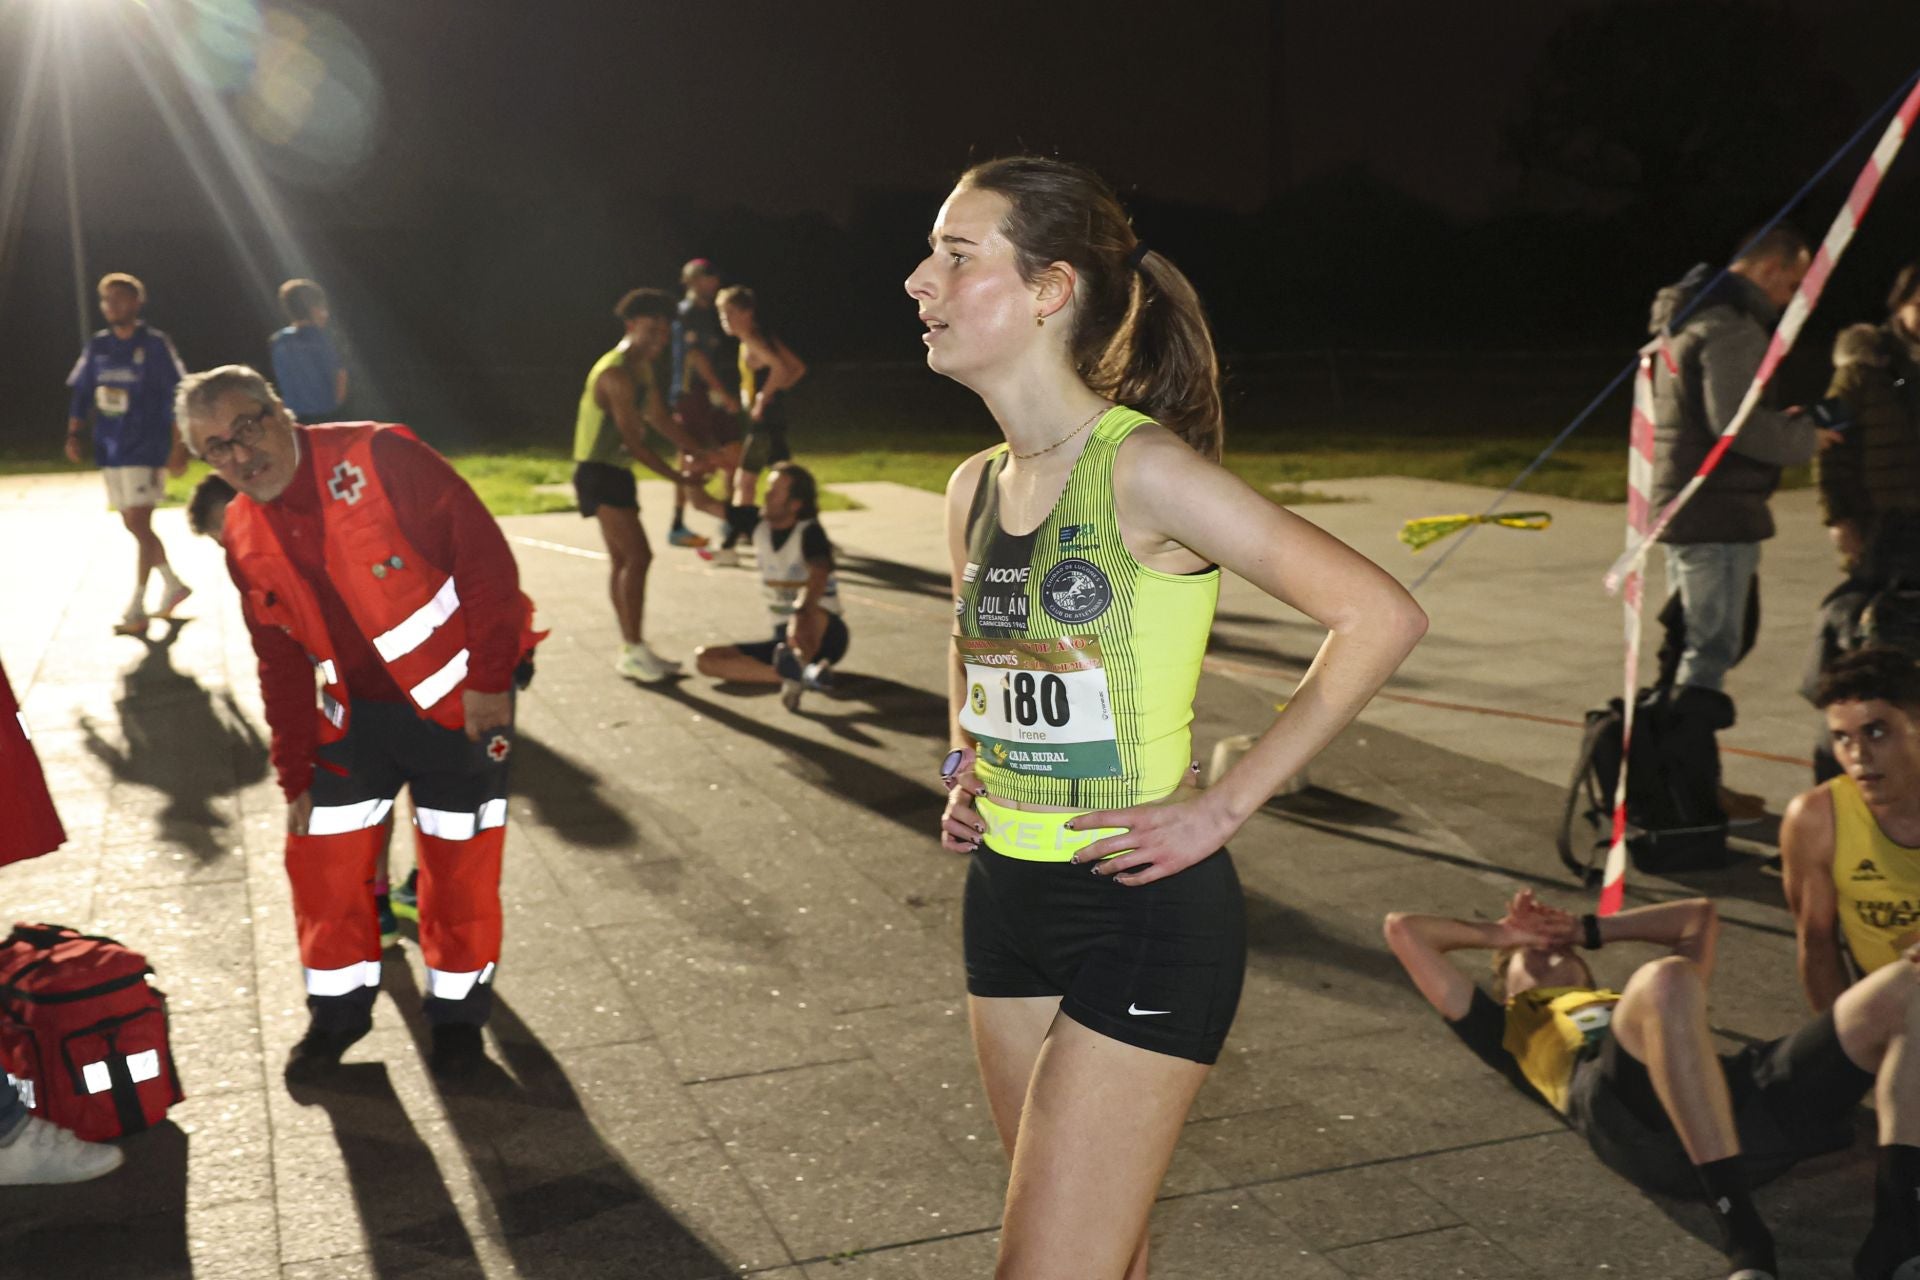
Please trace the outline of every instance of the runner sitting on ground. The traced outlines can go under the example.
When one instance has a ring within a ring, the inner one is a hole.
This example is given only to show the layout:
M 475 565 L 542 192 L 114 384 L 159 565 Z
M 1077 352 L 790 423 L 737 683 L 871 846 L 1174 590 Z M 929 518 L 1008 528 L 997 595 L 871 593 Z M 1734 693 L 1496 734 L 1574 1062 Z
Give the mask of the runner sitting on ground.
M 1807 999 L 1816 1011 L 1828 1010 L 1857 974 L 1871 973 L 1889 964 L 1920 939 L 1920 666 L 1906 653 L 1888 648 L 1863 648 L 1836 660 L 1821 677 L 1813 701 L 1824 712 L 1835 755 L 1844 773 L 1794 798 L 1784 814 L 1780 835 L 1785 894 L 1796 919 L 1800 977 Z
M 771 640 L 696 649 L 697 670 L 711 678 L 744 683 L 781 684 L 782 700 L 790 711 L 797 711 L 804 690 L 829 688 L 829 667 L 845 655 L 851 641 L 837 590 L 832 546 L 818 521 L 818 483 L 807 470 L 787 462 L 772 467 L 764 504 L 748 527 L 774 628 Z M 697 510 L 724 517 L 725 505 L 703 491 L 690 487 L 689 496 Z
M 1495 923 L 1393 912 L 1385 918 L 1385 938 L 1413 982 L 1468 1048 L 1515 1085 L 1560 1113 L 1608 1167 L 1643 1188 L 1681 1197 L 1703 1190 L 1719 1227 L 1733 1280 L 1771 1280 L 1777 1274 L 1773 1239 L 1753 1203 L 1750 1190 L 1808 1156 L 1842 1148 L 1850 1140 L 1852 1112 L 1877 1079 L 1880 1144 L 1874 1221 L 1854 1263 L 1859 1280 L 1910 1280 L 1920 1265 L 1920 1053 L 1908 1049 L 1908 1037 L 1920 1031 L 1920 947 L 1840 996 L 1831 1009 L 1786 1037 L 1716 1058 L 1706 1009 L 1718 930 L 1717 912 L 1706 898 L 1657 904 L 1606 917 L 1574 917 L 1521 891 Z M 1619 992 L 1601 988 L 1574 948 L 1630 941 L 1666 946 L 1672 954 L 1642 964 Z M 1494 973 L 1505 1005 L 1478 989 L 1446 953 L 1474 949 L 1495 951 Z

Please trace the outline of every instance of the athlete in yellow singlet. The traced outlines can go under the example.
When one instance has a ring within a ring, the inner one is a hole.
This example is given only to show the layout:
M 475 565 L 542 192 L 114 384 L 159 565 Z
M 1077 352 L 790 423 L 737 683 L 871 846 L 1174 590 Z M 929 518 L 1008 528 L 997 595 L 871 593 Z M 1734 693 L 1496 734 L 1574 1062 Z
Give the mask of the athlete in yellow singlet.
M 1796 917 L 1801 982 L 1815 1010 L 1828 1009 L 1855 977 L 1885 967 L 1920 939 L 1920 669 L 1909 655 L 1890 649 L 1864 649 L 1840 658 L 1825 672 L 1815 694 L 1844 774 L 1795 798 L 1782 820 L 1781 845 L 1786 895 Z
M 971 1024 L 989 1102 L 1012 1167 L 996 1274 L 1003 1280 L 1139 1280 L 1147 1274 L 1146 1218 L 1192 1101 L 1231 1024 L 1245 964 L 1244 913 L 1226 841 L 1361 709 L 1424 633 L 1425 615 L 1392 577 L 1343 544 L 1266 500 L 1218 465 L 1223 421 L 1212 340 L 1194 288 L 1170 261 L 1140 243 L 1112 191 L 1092 172 L 1049 158 L 1015 158 L 970 169 L 941 208 L 924 258 L 905 283 L 924 323 L 928 366 L 979 393 L 1005 440 L 958 467 L 946 492 L 955 622 L 950 652 L 951 742 L 942 847 L 969 856 L 964 925 Z M 1194 788 L 1188 724 L 1221 572 L 1233 572 L 1329 628 L 1327 643 L 1283 712 L 1250 753 L 1210 790 Z

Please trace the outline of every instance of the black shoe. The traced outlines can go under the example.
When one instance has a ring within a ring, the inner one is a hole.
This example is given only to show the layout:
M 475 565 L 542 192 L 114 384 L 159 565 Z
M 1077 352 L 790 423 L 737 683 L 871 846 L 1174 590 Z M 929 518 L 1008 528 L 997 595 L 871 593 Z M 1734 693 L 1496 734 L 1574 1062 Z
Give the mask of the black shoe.
M 447 1080 L 455 1080 L 473 1076 L 488 1063 L 480 1026 L 472 1023 L 438 1023 L 431 1028 L 432 1042 L 428 1067 L 434 1076 Z
M 285 1078 L 290 1082 L 311 1082 L 332 1073 L 339 1065 L 342 1054 L 371 1030 L 370 1021 L 343 1027 L 325 1027 L 316 1022 L 311 1024 L 306 1034 L 290 1053 L 284 1071 Z

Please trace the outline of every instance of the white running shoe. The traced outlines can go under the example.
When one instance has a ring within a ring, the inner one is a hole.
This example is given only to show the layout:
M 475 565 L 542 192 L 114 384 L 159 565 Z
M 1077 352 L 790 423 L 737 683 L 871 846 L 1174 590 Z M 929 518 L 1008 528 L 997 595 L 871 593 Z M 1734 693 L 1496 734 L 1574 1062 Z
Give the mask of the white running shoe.
M 805 666 L 801 674 L 801 682 L 810 690 L 824 693 L 831 692 L 834 686 L 831 662 L 824 660 L 818 660 Z
M 701 559 L 712 565 L 723 567 L 737 567 L 740 563 L 739 551 L 734 548 L 722 547 L 720 548 L 701 548 L 697 552 Z
M 113 628 L 114 633 L 118 635 L 143 637 L 147 634 L 149 623 L 148 615 L 142 609 L 130 609 Z
M 37 1116 L 30 1116 L 14 1140 L 0 1150 L 0 1185 L 11 1186 L 77 1183 L 99 1177 L 118 1168 L 124 1160 L 124 1153 L 117 1147 L 83 1141 L 69 1131 Z
M 620 675 L 644 684 L 654 684 L 665 680 L 676 674 L 677 668 L 671 668 L 661 665 L 645 647 L 637 645 L 624 648 L 614 664 L 616 670 Z
M 680 661 L 667 658 L 652 650 L 643 640 L 638 646 L 652 663 L 672 674 L 682 673 L 683 665 Z
M 193 594 L 193 588 L 182 582 L 166 591 L 161 603 L 154 616 L 162 618 L 171 618 L 173 612 Z

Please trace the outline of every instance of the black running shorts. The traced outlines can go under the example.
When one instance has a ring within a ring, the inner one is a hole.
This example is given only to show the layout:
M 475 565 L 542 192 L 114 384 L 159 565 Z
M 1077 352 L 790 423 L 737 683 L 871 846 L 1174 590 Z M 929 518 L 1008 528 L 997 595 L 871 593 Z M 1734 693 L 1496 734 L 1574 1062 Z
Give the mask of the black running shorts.
M 978 997 L 1061 997 L 1061 1011 L 1092 1030 L 1137 1047 L 1211 1065 L 1217 1060 L 1239 1002 L 1246 960 L 1245 914 L 1241 890 L 1229 853 L 1223 849 L 1183 871 L 1148 884 L 1130 887 L 1092 874 L 1088 864 L 1010 858 L 984 846 L 974 853 L 964 894 L 963 931 L 969 994 Z
M 638 511 L 636 480 L 630 467 L 587 461 L 576 463 L 573 481 L 580 513 L 584 517 L 592 517 L 600 506 Z
M 1872 1087 L 1875 1078 L 1846 1057 L 1829 1011 L 1786 1037 L 1720 1057 L 1734 1109 L 1745 1164 L 1754 1186 L 1776 1178 L 1801 1160 L 1847 1147 L 1852 1139 L 1854 1111 Z M 1644 1188 L 1691 1199 L 1700 1195 L 1699 1181 L 1643 1065 L 1608 1035 L 1600 1048 L 1577 1064 L 1570 1084 L 1567 1117 L 1606 1166 Z
M 812 660 L 837 663 L 844 657 L 850 645 L 850 632 L 843 618 L 829 613 L 819 649 Z M 742 655 L 772 666 L 775 648 L 786 642 L 787 624 L 777 624 L 771 640 L 756 642 L 744 642 L 735 646 Z

